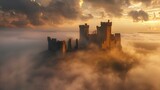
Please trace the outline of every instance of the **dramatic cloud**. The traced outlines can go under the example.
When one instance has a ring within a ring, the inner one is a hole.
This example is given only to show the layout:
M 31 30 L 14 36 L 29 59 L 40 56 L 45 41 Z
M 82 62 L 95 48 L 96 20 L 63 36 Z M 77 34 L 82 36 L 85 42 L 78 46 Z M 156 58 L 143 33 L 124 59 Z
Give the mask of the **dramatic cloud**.
M 150 5 L 152 1 L 155 1 L 153 0 L 132 0 L 135 2 L 141 2 L 146 5 Z
M 109 16 L 114 16 L 118 17 L 122 16 L 123 9 L 122 8 L 123 5 L 127 4 L 127 0 L 83 0 L 91 4 L 93 8 L 99 8 L 97 9 L 102 8 L 103 8 Z
M 128 15 L 132 17 L 134 19 L 132 20 L 136 22 L 141 21 L 148 21 L 149 20 L 149 16 L 148 13 L 142 10 L 138 11 L 130 11 Z
M 141 2 L 142 4 L 149 5 L 151 4 L 153 0 L 83 0 L 86 2 L 90 4 L 91 4 L 92 8 L 100 9 L 104 9 L 105 11 L 108 15 L 108 16 L 117 17 L 121 17 L 122 16 L 124 11 L 128 9 L 126 8 L 133 4 Z
M 36 25 L 44 24 L 43 23 L 40 19 L 41 8 L 42 8 L 39 4 L 33 1 L 27 0 L 15 0 L 14 2 L 10 0 L 1 0 L 0 2 L 1 10 L 5 11 L 3 12 L 8 12 L 13 11 L 16 13 L 14 14 L 19 13 L 26 15 L 26 17 L 30 20 L 31 24 Z
M 19 25 L 21 26 L 29 24 L 34 25 L 54 24 L 64 23 L 66 19 L 67 20 L 79 20 L 77 19 L 83 20 L 83 19 L 87 20 L 93 17 L 92 16 L 91 14 L 86 15 L 82 15 L 82 11 L 80 9 L 79 0 L 52 0 L 42 1 L 40 0 L 36 2 L 37 1 L 31 0 L 14 0 L 14 2 L 11 0 L 1 0 L 0 3 L 1 10 L 2 12 L 0 14 L 2 15 L 8 13 L 7 21 L 6 24 L 9 24 L 17 26 Z M 23 15 L 24 18 L 21 19 L 17 16 L 21 15 L 19 14 Z M 26 22 L 23 21 L 26 20 Z M 13 14 L 14 12 L 14 16 Z M 2 19 L 1 21 L 3 21 Z M 23 24 L 20 24 L 21 23 Z
M 64 0 L 57 0 L 50 2 L 48 6 L 46 8 L 45 6 L 45 11 L 43 12 L 47 14 L 44 14 L 44 15 L 44 19 L 49 20 L 51 20 L 51 22 L 56 23 L 60 23 L 64 21 L 64 19 L 69 20 L 78 20 L 76 19 L 87 20 L 92 18 L 94 17 L 90 14 L 84 15 L 82 15 L 82 12 L 80 8 L 79 1 L 80 0 L 66 0 L 68 1 Z
M 140 2 L 146 6 L 152 6 L 156 3 L 160 3 L 156 0 L 81 0 L 83 1 L 79 0 L 14 0 L 14 2 L 11 0 L 0 0 L 0 16 L 4 17 L 0 19 L 0 26 L 3 27 L 27 27 L 31 26 L 50 25 L 50 26 L 62 24 L 68 22 L 78 20 L 76 21 L 83 20 L 88 20 L 94 18 L 94 11 L 100 10 L 100 12 L 104 11 L 106 13 L 101 16 L 104 17 L 108 16 L 111 17 L 122 17 L 125 13 L 125 12 L 129 10 L 128 7 L 137 3 L 141 3 Z M 95 10 L 93 11 L 89 11 L 90 8 L 93 8 L 90 10 Z
M 94 18 L 95 17 L 91 14 L 86 15 L 81 17 L 82 20 L 86 20 Z
M 17 21 L 12 21 L 12 23 L 10 24 L 12 24 L 19 27 L 25 27 L 29 22 L 26 21 L 28 20 L 21 20 Z

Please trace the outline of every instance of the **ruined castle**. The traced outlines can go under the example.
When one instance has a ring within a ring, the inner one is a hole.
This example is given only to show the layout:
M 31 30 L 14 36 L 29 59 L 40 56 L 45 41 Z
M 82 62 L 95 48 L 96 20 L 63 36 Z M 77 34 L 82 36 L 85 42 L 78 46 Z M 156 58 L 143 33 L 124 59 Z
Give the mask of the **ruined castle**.
M 101 26 L 97 26 L 97 30 L 90 34 L 89 33 L 89 25 L 85 24 L 83 25 L 79 25 L 79 35 L 80 33 L 79 41 L 77 38 L 75 41 L 74 47 L 72 47 L 72 41 L 73 40 L 69 39 L 67 44 L 66 45 L 66 41 L 57 41 L 56 38 L 51 39 L 53 38 L 48 37 L 48 50 L 50 51 L 64 53 L 74 51 L 79 49 L 83 49 L 87 48 L 90 44 L 94 44 L 98 46 L 101 49 L 105 50 L 109 50 L 113 48 L 116 48 L 121 49 L 121 34 L 119 33 L 112 34 L 111 32 L 112 28 L 112 21 L 111 23 L 108 19 L 108 22 L 101 22 Z

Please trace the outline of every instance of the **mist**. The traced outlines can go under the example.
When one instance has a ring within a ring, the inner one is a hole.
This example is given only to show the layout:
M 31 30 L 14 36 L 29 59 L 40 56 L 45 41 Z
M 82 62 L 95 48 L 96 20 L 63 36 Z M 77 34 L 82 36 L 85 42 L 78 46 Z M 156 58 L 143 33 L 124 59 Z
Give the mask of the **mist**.
M 98 49 L 95 45 L 91 45 L 89 50 L 82 51 L 78 51 L 74 53 L 70 53 L 63 55 L 59 55 L 55 56 L 47 51 L 47 36 L 50 36 L 54 38 L 58 38 L 60 40 L 65 40 L 68 38 L 78 38 L 78 32 L 52 32 L 48 31 L 16 30 L 8 30 L 2 31 L 1 29 L 0 34 L 0 90 L 159 90 L 160 88 L 160 66 L 159 68 L 160 63 L 159 59 L 160 47 L 159 34 L 149 33 L 122 33 L 122 45 L 123 49 L 120 51 L 115 49 L 111 51 L 103 51 Z

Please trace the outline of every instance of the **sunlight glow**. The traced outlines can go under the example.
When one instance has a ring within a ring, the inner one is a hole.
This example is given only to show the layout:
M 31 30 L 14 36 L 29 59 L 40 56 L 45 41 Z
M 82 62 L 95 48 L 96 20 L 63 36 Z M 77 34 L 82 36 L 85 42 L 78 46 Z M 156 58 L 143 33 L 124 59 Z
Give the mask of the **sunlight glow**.
M 128 7 L 131 9 L 141 8 L 142 4 L 141 1 L 140 3 L 134 4 L 133 4 L 130 6 Z
M 160 26 L 159 28 L 160 24 L 159 25 L 160 20 L 151 20 L 144 23 L 147 27 L 148 25 L 149 30 L 153 30 L 151 31 L 155 30 L 153 31 L 159 30 Z
M 156 20 L 149 20 L 151 21 L 147 21 L 146 23 L 153 24 L 159 23 L 160 21 Z
M 81 8 L 83 4 L 83 0 L 80 0 L 79 3 L 79 4 Z

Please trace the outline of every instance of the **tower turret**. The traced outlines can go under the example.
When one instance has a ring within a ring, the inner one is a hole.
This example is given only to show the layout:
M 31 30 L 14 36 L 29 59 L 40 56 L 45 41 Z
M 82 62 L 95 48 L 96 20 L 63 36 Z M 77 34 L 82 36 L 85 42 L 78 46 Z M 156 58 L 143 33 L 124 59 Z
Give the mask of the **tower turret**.
M 110 48 L 111 46 L 111 32 L 112 22 L 109 21 L 111 20 L 108 20 L 107 25 L 106 36 L 107 48 Z
M 49 37 L 47 37 L 48 43 L 48 50 L 51 51 L 51 38 Z
M 115 33 L 115 35 L 116 47 L 120 49 L 122 48 L 121 43 L 121 34 L 119 33 Z
M 75 48 L 73 49 L 77 50 L 78 48 L 78 39 L 76 39 Z
M 86 47 L 88 43 L 88 39 L 89 29 L 89 25 L 87 25 L 87 23 L 84 25 L 79 25 L 80 31 L 80 46 L 85 47 Z
M 111 33 L 112 21 L 111 23 L 108 19 L 108 22 L 101 22 L 101 26 L 99 28 L 97 25 L 97 36 L 98 44 L 101 48 L 102 46 L 104 50 L 105 49 L 112 47 L 110 46 L 111 44 Z
M 68 50 L 69 52 L 72 51 L 72 39 L 69 39 L 68 42 Z

